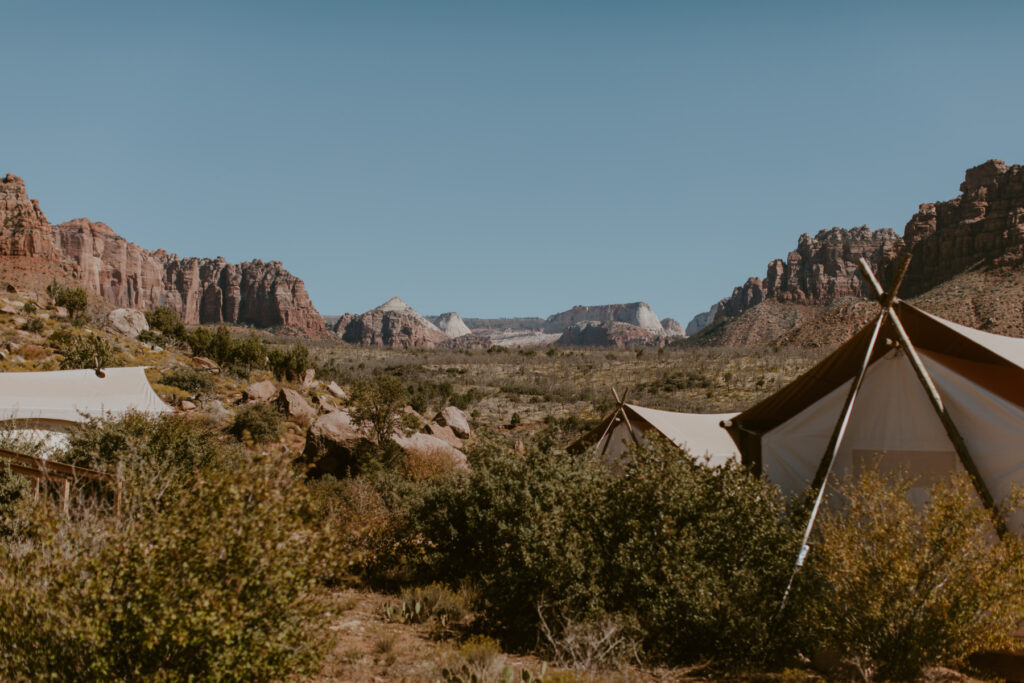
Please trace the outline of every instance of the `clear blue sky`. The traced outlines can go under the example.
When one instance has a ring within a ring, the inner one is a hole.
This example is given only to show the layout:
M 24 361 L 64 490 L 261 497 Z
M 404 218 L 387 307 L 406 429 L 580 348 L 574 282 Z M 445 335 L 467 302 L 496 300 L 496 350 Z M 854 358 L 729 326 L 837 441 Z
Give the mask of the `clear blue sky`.
M 56 2 L 0 1 L 4 63 L 0 80 L 0 171 L 23 176 L 53 223 L 81 216 L 105 222 L 133 243 L 187 255 L 280 261 L 303 280 L 321 313 L 362 312 L 398 294 L 424 314 L 455 310 L 466 316 L 544 316 L 577 305 L 647 300 L 658 314 L 686 321 L 794 247 L 799 234 L 839 225 L 902 228 L 919 203 L 955 197 L 965 169 L 992 157 L 1024 163 L 1024 2 L 616 2 L 557 0 L 434 2 Z

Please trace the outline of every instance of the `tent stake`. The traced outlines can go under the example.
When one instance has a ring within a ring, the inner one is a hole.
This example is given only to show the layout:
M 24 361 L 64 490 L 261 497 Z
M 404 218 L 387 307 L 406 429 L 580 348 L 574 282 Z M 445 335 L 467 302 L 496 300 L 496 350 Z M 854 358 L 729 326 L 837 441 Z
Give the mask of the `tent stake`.
M 1006 533 L 1006 522 L 998 511 L 993 497 L 982 477 L 961 434 L 945 406 L 932 379 L 894 310 L 889 307 L 888 312 L 901 343 L 913 368 L 957 453 L 961 463 L 969 475 L 986 508 L 991 512 L 995 526 L 1001 539 Z
M 780 604 L 776 618 L 783 612 L 796 577 L 805 560 L 809 550 L 808 541 L 811 534 L 823 501 L 827 486 L 827 481 L 833 467 L 837 454 L 850 419 L 856 398 L 870 363 L 880 330 L 886 315 L 884 310 L 878 315 L 862 362 L 857 375 L 852 382 L 842 411 L 833 431 L 829 444 L 818 468 L 813 485 L 817 492 L 814 505 L 804 531 L 798 556 Z

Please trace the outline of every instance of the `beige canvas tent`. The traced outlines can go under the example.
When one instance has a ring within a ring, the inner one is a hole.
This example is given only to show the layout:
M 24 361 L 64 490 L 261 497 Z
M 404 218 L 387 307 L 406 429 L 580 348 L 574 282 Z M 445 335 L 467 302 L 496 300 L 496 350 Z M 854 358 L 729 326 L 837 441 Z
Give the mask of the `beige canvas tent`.
M 1014 486 L 1024 486 L 1024 339 L 1009 338 L 960 326 L 890 297 L 878 318 L 804 375 L 771 396 L 724 423 L 742 452 L 743 462 L 779 485 L 785 493 L 796 493 L 811 487 L 821 490 L 830 475 L 842 477 L 872 466 L 885 470 L 903 469 L 920 478 L 916 494 L 923 497 L 930 482 L 955 470 L 969 472 L 982 500 L 991 507 L 1006 499 Z M 1022 519 L 1017 516 L 1012 526 L 1020 532 Z
M 607 461 L 612 464 L 619 463 L 631 445 L 647 443 L 649 433 L 653 431 L 667 438 L 678 447 L 687 449 L 690 454 L 696 457 L 707 457 L 710 465 L 720 465 L 732 460 L 739 461 L 739 450 L 721 426 L 722 421 L 731 419 L 736 413 L 720 414 L 692 414 L 653 409 L 622 402 L 600 424 L 569 447 L 570 452 L 581 452 L 591 447 Z
M 46 441 L 50 445 L 60 445 L 74 424 L 84 422 L 90 417 L 115 416 L 130 412 L 156 415 L 174 411 L 153 392 L 142 367 L 104 369 L 102 378 L 95 370 L 69 370 L 65 371 L 0 373 L 0 420 L 14 425 L 14 430 L 29 438 Z

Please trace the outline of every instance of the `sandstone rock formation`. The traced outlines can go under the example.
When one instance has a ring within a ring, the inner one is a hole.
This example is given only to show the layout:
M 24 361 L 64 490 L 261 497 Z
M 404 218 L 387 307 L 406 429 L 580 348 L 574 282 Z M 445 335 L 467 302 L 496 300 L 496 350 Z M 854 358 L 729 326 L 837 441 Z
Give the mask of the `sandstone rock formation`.
M 662 327 L 666 335 L 670 337 L 686 337 L 686 330 L 677 320 L 670 318 L 664 318 L 661 322 Z
M 469 470 L 468 462 L 465 454 L 448 443 L 432 435 L 420 432 L 407 436 L 396 436 L 394 440 L 407 455 L 418 458 L 422 460 L 433 461 L 442 466 L 463 470 Z
M 627 323 L 645 329 L 656 335 L 665 334 L 660 321 L 647 303 L 641 302 L 594 306 L 576 306 L 569 310 L 550 316 L 546 319 L 543 331 L 547 333 L 556 333 L 565 332 L 568 328 L 576 323 L 589 322 L 618 322 Z
M 721 302 L 715 302 L 707 312 L 697 314 L 686 326 L 685 331 L 687 336 L 691 337 L 695 335 L 714 321 L 721 309 Z
M 569 346 L 578 347 L 582 346 L 628 348 L 640 346 L 660 346 L 665 342 L 666 338 L 662 330 L 657 333 L 645 328 L 624 322 L 608 321 L 600 322 L 587 321 L 575 323 L 567 328 L 555 343 L 559 346 Z
M 708 330 L 721 339 L 751 338 L 752 343 L 769 341 L 775 337 L 759 336 L 758 328 L 768 335 L 778 331 L 783 318 L 808 322 L 823 312 L 823 305 L 849 297 L 861 298 L 870 294 L 858 272 L 857 261 L 863 255 L 885 283 L 891 278 L 904 249 L 914 254 L 900 294 L 906 298 L 919 296 L 971 269 L 1018 269 L 1024 262 L 1024 166 L 1009 166 L 996 159 L 967 170 L 959 197 L 948 201 L 923 204 L 905 226 L 903 238 L 890 229 L 872 231 L 866 227 L 824 230 L 815 236 L 801 235 L 797 248 L 784 260 L 771 261 L 765 279 L 752 278 L 686 327 L 691 336 L 713 321 L 739 321 L 742 315 L 764 302 L 810 306 L 798 315 L 746 316 L 744 334 Z M 1018 323 L 1002 320 L 1000 315 L 978 316 L 968 311 L 952 317 L 975 320 L 987 329 L 1014 330 Z M 972 299 L 980 309 L 993 310 L 1006 308 L 980 294 Z M 837 313 L 831 312 L 817 324 L 822 333 Z M 1014 278 L 1007 275 L 993 276 L 993 282 L 1004 283 Z M 811 339 L 810 331 L 805 335 L 788 336 L 783 339 Z M 950 295 L 934 297 L 952 303 Z M 769 317 L 775 322 L 764 325 Z
M 406 348 L 433 348 L 444 345 L 451 338 L 399 298 L 395 297 L 380 306 L 357 316 L 346 314 L 339 319 L 334 331 L 346 342 L 361 345 Z
M 0 180 L 0 276 L 20 287 L 40 292 L 52 279 L 86 288 L 92 295 L 115 307 L 148 310 L 164 305 L 174 308 L 186 324 L 216 323 L 245 324 L 317 336 L 325 335 L 324 322 L 312 305 L 302 281 L 284 270 L 280 262 L 251 261 L 234 265 L 221 258 L 181 258 L 162 250 L 148 251 L 115 234 L 107 225 L 82 218 L 52 226 L 35 201 L 28 198 L 23 179 L 9 174 Z
M 442 314 L 436 320 L 436 326 L 451 338 L 457 338 L 473 333 L 461 318 L 458 313 L 452 312 Z
M 120 334 L 128 337 L 135 338 L 143 331 L 150 328 L 142 311 L 131 309 L 120 308 L 112 311 L 108 314 L 108 321 L 113 328 Z

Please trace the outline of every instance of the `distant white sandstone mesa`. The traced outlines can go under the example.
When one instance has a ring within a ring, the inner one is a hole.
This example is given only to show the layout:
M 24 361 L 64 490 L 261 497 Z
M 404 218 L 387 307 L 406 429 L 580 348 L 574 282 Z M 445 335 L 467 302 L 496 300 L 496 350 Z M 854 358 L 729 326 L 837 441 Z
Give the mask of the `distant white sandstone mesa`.
M 435 319 L 437 327 L 451 338 L 455 339 L 472 333 L 471 329 L 467 326 L 459 314 L 455 312 L 450 312 L 442 314 Z
M 686 331 L 682 325 L 677 320 L 670 318 L 666 318 L 661 321 L 662 327 L 666 335 L 670 337 L 686 337 L 687 335 Z
M 688 336 L 693 336 L 714 322 L 716 316 L 720 313 L 722 305 L 721 301 L 714 303 L 708 311 L 696 315 L 685 327 L 685 334 Z
M 614 304 L 594 306 L 575 306 L 571 309 L 549 316 L 545 322 L 544 333 L 554 333 L 563 332 L 574 324 L 584 322 L 619 322 L 634 325 L 657 335 L 666 335 L 665 330 L 660 320 L 647 303 L 643 302 L 636 302 L 625 304 Z

